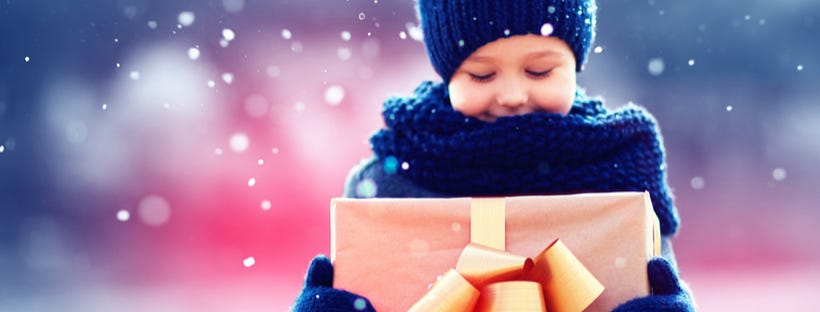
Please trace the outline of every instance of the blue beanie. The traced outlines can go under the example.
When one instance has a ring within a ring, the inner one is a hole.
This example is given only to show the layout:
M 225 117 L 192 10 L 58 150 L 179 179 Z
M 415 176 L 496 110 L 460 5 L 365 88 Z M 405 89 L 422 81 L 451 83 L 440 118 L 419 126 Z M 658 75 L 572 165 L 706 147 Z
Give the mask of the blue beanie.
M 448 83 L 460 64 L 475 51 L 484 45 L 503 37 L 530 34 L 544 34 L 562 39 L 573 51 L 576 62 L 576 70 L 580 73 L 595 35 L 596 15 L 597 8 L 595 0 L 419 0 L 419 13 L 426 47 L 433 66 L 439 75 Z

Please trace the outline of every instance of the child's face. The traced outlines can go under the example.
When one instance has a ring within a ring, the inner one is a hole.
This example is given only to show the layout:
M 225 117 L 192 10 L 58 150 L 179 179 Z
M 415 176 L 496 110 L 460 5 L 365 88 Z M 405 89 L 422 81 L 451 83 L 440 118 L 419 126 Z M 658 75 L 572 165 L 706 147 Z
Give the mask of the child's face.
M 564 41 L 557 38 L 530 34 L 499 39 L 482 46 L 467 58 L 455 72 L 448 86 L 450 98 L 453 108 L 465 115 L 474 117 L 487 121 L 494 121 L 497 117 L 526 114 L 537 111 L 566 114 L 570 111 L 576 90 L 576 62 L 572 51 Z

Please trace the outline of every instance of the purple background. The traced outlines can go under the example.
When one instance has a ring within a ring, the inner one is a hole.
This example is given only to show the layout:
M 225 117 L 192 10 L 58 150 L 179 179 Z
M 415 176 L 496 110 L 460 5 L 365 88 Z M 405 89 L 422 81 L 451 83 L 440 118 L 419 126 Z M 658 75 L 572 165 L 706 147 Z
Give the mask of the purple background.
M 340 194 L 347 169 L 370 154 L 366 140 L 380 125 L 380 104 L 389 94 L 408 94 L 422 79 L 436 79 L 422 44 L 410 36 L 417 24 L 412 1 L 381 0 L 291 1 L 25 1 L 1 0 L 0 5 L 0 293 L 0 310 L 125 311 L 266 311 L 287 309 L 298 291 L 311 256 L 329 251 L 329 199 Z M 820 309 L 813 297 L 820 289 L 820 248 L 815 240 L 820 224 L 817 189 L 820 178 L 820 110 L 817 103 L 820 2 L 804 0 L 766 1 L 599 1 L 599 31 L 587 67 L 578 79 L 591 95 L 602 95 L 612 108 L 632 101 L 652 110 L 661 125 L 668 154 L 670 180 L 683 223 L 675 242 L 682 274 L 692 287 L 702 310 Z M 192 12 L 195 18 L 189 26 L 179 25 L 181 12 Z M 224 29 L 230 29 L 236 36 L 223 47 Z M 252 256 L 255 264 L 242 264 Z

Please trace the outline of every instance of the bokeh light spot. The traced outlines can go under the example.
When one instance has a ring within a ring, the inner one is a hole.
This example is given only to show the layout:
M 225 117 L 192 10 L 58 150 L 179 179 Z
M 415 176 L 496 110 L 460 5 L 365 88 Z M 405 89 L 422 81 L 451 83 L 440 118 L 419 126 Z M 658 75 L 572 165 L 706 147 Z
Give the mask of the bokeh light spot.
M 356 194 L 361 198 L 372 198 L 376 196 L 377 192 L 377 186 L 372 179 L 365 179 L 357 184 L 356 189 Z
M 198 59 L 200 55 L 200 50 L 197 48 L 193 47 L 188 49 L 188 55 L 189 59 L 193 60 L 197 60 Z
M 325 101 L 329 104 L 335 106 L 340 104 L 344 98 L 345 94 L 345 90 L 340 86 L 336 85 L 331 85 L 333 86 L 328 87 L 325 93 Z
M 130 213 L 128 210 L 122 209 L 118 211 L 116 215 L 117 220 L 124 222 L 128 221 L 130 218 Z
M 183 26 L 189 26 L 193 24 L 195 20 L 195 14 L 192 12 L 188 11 L 184 11 L 179 14 L 177 19 L 179 24 Z
M 143 223 L 150 226 L 161 226 L 165 224 L 169 221 L 171 212 L 170 204 L 163 197 L 156 195 L 149 195 L 141 200 L 138 206 L 138 215 Z
M 222 30 L 222 35 L 225 40 L 230 41 L 234 40 L 235 38 L 235 34 L 233 30 L 228 28 L 226 28 Z
M 690 181 L 690 185 L 693 189 L 698 190 L 703 189 L 705 186 L 705 182 L 704 178 L 699 176 L 694 176 Z
M 354 308 L 359 311 L 363 311 L 367 306 L 367 302 L 362 298 L 356 298 L 358 299 L 354 300 Z
M 388 174 L 394 174 L 397 172 L 398 166 L 398 159 L 393 156 L 389 156 L 385 158 L 383 166 L 383 170 Z
M 544 36 L 548 36 L 552 34 L 554 30 L 554 29 L 553 25 L 549 23 L 544 23 L 546 24 L 543 24 L 540 30 L 542 35 Z
M 775 168 L 772 173 L 773 178 L 778 181 L 781 181 L 785 179 L 786 177 L 786 173 L 785 169 L 781 168 Z
M 249 139 L 247 135 L 243 133 L 234 133 L 229 140 L 229 145 L 232 151 L 239 153 L 243 152 L 247 150 L 249 146 Z
M 664 61 L 660 58 L 652 58 L 648 63 L 647 67 L 650 74 L 654 76 L 658 76 L 664 72 L 665 66 Z
M 255 264 L 255 258 L 253 257 L 249 257 L 243 260 L 243 264 L 247 269 Z

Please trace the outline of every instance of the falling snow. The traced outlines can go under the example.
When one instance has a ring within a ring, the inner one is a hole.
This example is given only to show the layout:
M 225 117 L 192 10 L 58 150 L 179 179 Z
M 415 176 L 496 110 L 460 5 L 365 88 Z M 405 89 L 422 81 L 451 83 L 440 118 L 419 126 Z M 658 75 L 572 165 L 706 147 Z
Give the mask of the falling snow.
M 342 31 L 340 35 L 343 41 L 347 41 L 351 40 L 352 35 L 351 34 L 349 31 Z
M 660 58 L 653 58 L 651 59 L 650 59 L 647 66 L 648 70 L 651 75 L 656 76 L 660 75 L 664 72 L 665 66 L 664 61 Z
M 785 169 L 781 168 L 775 168 L 772 173 L 772 177 L 777 181 L 783 181 L 786 177 L 786 173 Z
M 154 195 L 149 195 L 141 200 L 138 206 L 138 213 L 142 222 L 150 226 L 160 226 L 165 224 L 170 220 L 171 207 L 167 200 L 160 196 Z
M 215 148 L 214 150 L 214 154 L 219 156 L 220 155 L 221 155 L 225 152 L 220 148 Z
M 419 41 L 419 42 L 423 41 L 423 32 L 418 25 L 417 25 L 413 23 L 406 23 L 406 27 L 408 34 L 412 40 Z
M 799 71 L 802 71 L 803 69 L 803 65 L 797 65 L 796 69 Z
M 284 29 L 281 31 L 281 35 L 285 40 L 289 40 L 292 38 L 292 34 L 290 30 L 288 29 Z
M 178 16 L 177 20 L 179 24 L 179 25 L 187 27 L 193 24 L 195 20 L 195 15 L 193 12 L 187 11 L 182 11 Z
M 214 80 L 208 80 L 207 82 L 207 86 L 210 88 L 214 88 L 216 84 Z
M 243 152 L 247 150 L 249 146 L 249 139 L 247 135 L 243 133 L 237 133 L 232 135 L 229 141 L 229 145 L 232 151 L 239 153 Z
M 232 84 L 234 77 L 235 76 L 231 73 L 227 72 L 221 75 L 223 81 L 227 84 Z
M 250 178 L 247 183 L 247 184 L 249 187 L 253 187 L 256 183 L 256 179 L 254 178 Z
M 249 257 L 243 260 L 243 265 L 248 268 L 254 265 L 255 264 L 255 260 L 254 257 Z
M 27 64 L 30 60 L 30 57 L 29 56 L 25 56 L 24 59 L 24 60 Z
M 261 208 L 266 211 L 270 210 L 271 208 L 271 202 L 268 200 L 263 200 L 261 203 Z
M 328 104 L 333 105 L 339 105 L 343 99 L 345 95 L 345 91 L 342 87 L 337 85 L 333 85 L 328 88 L 325 92 L 325 100 Z
M 102 110 L 107 110 L 107 104 L 103 103 L 102 106 Z
M 360 12 L 358 15 L 358 19 L 361 21 L 365 20 L 366 18 L 366 16 L 364 12 Z
M 147 22 L 147 26 L 151 29 L 156 29 L 158 25 L 156 21 L 152 20 L 150 20 Z
M 190 60 L 196 60 L 198 59 L 200 55 L 200 51 L 198 48 L 192 47 L 193 48 L 189 48 L 187 53 Z
M 367 301 L 362 298 L 356 298 L 358 299 L 354 300 L 354 308 L 358 311 L 362 311 L 366 309 L 367 307 Z M 376 1 L 377 3 L 377 0 L 373 0 Z
M 593 50 L 594 53 L 599 54 L 603 52 L 603 48 L 600 46 L 596 46 Z
M 228 28 L 226 28 L 222 30 L 222 37 L 227 41 L 231 41 L 235 39 L 235 35 L 234 31 Z
M 726 107 L 726 111 L 729 112 L 730 112 L 734 109 L 733 108 L 731 105 L 727 105 Z
M 0 145 L 0 153 L 6 152 L 5 151 L 5 147 L 4 145 Z
M 697 177 L 693 177 L 690 181 L 690 185 L 693 189 L 698 190 L 703 189 L 705 185 L 705 179 L 699 176 L 695 176 Z
M 553 25 L 549 24 L 551 23 L 546 23 L 544 24 L 543 24 L 540 30 L 542 35 L 544 36 L 548 36 L 552 34 L 554 30 Z
M 690 66 L 694 66 L 695 64 L 695 60 L 693 59 L 689 59 L 688 61 L 688 65 Z
M 384 161 L 383 170 L 388 174 L 395 174 L 397 170 L 398 164 L 398 160 L 396 157 L 392 156 L 387 156 Z
M 278 77 L 281 73 L 279 67 L 275 66 L 268 66 L 266 70 L 267 73 L 269 77 L 274 78 Z
M 277 148 L 272 148 L 272 152 L 273 154 L 277 154 L 279 153 L 279 149 Z
M 140 72 L 138 71 L 131 71 L 129 74 L 130 79 L 135 80 L 139 80 L 140 78 Z
M 372 198 L 376 196 L 377 192 L 377 186 L 373 180 L 369 179 L 363 179 L 356 187 L 356 194 L 361 198 Z
M 264 160 L 260 158 L 260 159 L 257 160 L 257 163 L 259 166 L 263 166 L 264 164 Z
M 301 43 L 299 42 L 295 42 L 291 44 L 291 51 L 297 53 L 302 52 L 303 47 Z
M 345 61 L 350 59 L 352 57 L 352 53 L 350 49 L 346 47 L 342 47 L 337 50 L 337 57 L 341 60 Z
M 124 222 L 128 221 L 130 218 L 130 213 L 128 210 L 122 209 L 123 210 L 119 210 L 116 215 L 117 220 Z
M 246 2 L 243 0 L 222 0 L 222 4 L 224 9 L 228 12 L 233 13 L 238 13 L 242 11 Z

